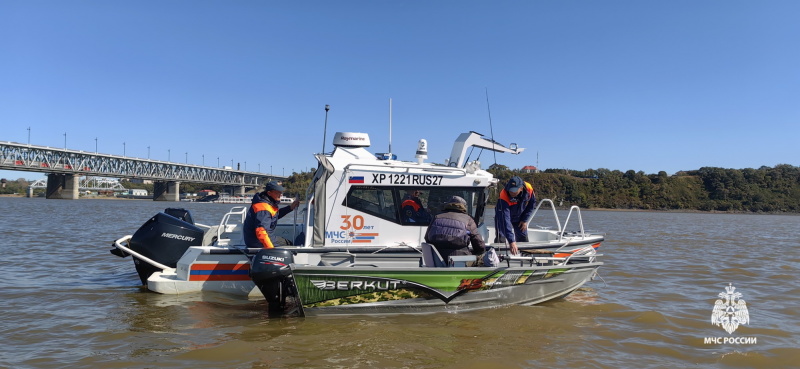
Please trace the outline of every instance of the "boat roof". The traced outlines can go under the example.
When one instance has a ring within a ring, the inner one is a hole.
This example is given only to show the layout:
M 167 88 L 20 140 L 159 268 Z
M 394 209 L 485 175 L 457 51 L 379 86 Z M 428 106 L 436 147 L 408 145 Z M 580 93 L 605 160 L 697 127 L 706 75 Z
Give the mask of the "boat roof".
M 318 161 L 330 171 L 340 169 L 346 169 L 368 171 L 383 171 L 388 168 L 404 168 L 410 171 L 427 171 L 434 170 L 440 172 L 444 171 L 454 173 L 471 174 L 481 170 L 479 160 L 467 161 L 467 152 L 473 148 L 478 148 L 498 152 L 517 154 L 521 153 L 524 149 L 512 144 L 508 147 L 489 139 L 485 138 L 479 133 L 472 131 L 460 134 L 456 139 L 449 158 L 442 164 L 427 162 L 427 140 L 421 139 L 418 143 L 416 154 L 417 162 L 397 160 L 395 155 L 384 153 L 371 153 L 367 149 L 370 145 L 369 134 L 357 132 L 337 132 L 334 136 L 334 151 L 330 154 L 317 156 Z M 481 174 L 491 176 L 487 171 Z

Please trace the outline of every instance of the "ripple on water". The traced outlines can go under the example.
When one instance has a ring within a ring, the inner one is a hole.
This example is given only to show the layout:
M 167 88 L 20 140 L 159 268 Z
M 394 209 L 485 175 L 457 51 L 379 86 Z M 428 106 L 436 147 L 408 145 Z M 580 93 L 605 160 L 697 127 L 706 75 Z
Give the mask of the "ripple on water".
M 5 348 L 0 351 L 0 367 L 182 368 L 325 367 L 413 367 L 417 368 L 548 367 L 654 367 L 790 367 L 800 361 L 797 342 L 800 299 L 800 248 L 795 247 L 800 235 L 800 217 L 743 216 L 739 215 L 593 211 L 583 214 L 591 228 L 607 231 L 600 277 L 565 298 L 532 307 L 514 306 L 468 313 L 409 316 L 267 319 L 265 302 L 208 293 L 172 296 L 153 294 L 141 288 L 130 258 L 122 259 L 109 254 L 111 241 L 125 234 L 132 234 L 147 218 L 173 204 L 138 201 L 65 201 L 26 199 L 10 201 L 0 198 L 0 206 L 22 216 L 1 218 L 0 225 L 0 268 L 5 273 L 0 282 L 0 334 Z M 751 322 L 738 328 L 734 335 L 757 337 L 756 345 L 708 345 L 702 338 L 729 335 L 709 321 L 715 301 L 731 282 L 747 301 Z M 184 203 L 199 223 L 214 224 L 231 205 Z M 52 225 L 70 232 L 43 235 L 40 223 L 29 221 L 41 213 L 52 214 Z M 754 243 L 753 229 L 770 229 Z

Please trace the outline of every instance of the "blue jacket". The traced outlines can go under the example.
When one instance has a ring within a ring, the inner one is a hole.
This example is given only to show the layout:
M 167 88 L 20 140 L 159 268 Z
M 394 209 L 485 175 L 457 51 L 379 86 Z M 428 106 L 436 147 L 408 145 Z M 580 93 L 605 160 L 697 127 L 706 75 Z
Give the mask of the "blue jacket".
M 519 222 L 524 221 L 528 221 L 532 215 L 536 200 L 533 187 L 529 182 L 524 182 L 525 186 L 518 196 L 512 198 L 505 187 L 501 192 L 495 210 L 495 221 L 498 232 L 504 236 L 510 242 L 516 242 L 515 229 L 518 229 Z M 527 229 L 521 232 L 527 234 Z
M 243 236 L 245 244 L 250 248 L 270 248 L 274 247 L 273 243 L 269 236 L 274 232 L 279 219 L 283 217 L 292 211 L 291 206 L 287 206 L 281 209 L 278 208 L 279 203 L 265 194 L 258 193 L 253 196 L 251 205 L 247 213 L 243 226 Z
M 427 226 L 431 221 L 430 213 L 424 208 L 419 198 L 406 195 L 403 199 L 401 206 L 404 222 L 417 223 Z

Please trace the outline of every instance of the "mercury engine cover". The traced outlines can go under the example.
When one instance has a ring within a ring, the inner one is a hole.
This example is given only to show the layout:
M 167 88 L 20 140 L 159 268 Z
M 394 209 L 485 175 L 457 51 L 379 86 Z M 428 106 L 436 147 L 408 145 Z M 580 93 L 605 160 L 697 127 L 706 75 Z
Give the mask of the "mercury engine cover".
M 289 250 L 277 248 L 271 248 L 269 249 L 262 249 L 254 256 L 250 270 L 250 277 L 262 293 L 269 304 L 269 311 L 270 315 L 281 314 L 286 311 L 286 301 L 287 297 L 296 297 L 290 265 L 294 262 L 293 253 Z
M 193 224 L 163 212 L 160 212 L 151 218 L 136 231 L 129 242 L 129 247 L 134 251 L 162 264 L 175 268 L 179 259 L 190 246 L 201 246 L 203 238 L 204 231 Z M 134 258 L 136 269 L 143 284 L 146 284 L 147 280 L 152 273 L 161 270 L 139 259 Z M 175 211 L 184 209 L 168 209 L 171 213 L 180 214 L 183 219 L 191 220 L 191 216 L 188 211 L 179 212 Z
M 165 213 L 172 216 L 189 223 L 194 225 L 194 222 L 190 212 L 188 210 L 181 208 L 166 208 L 164 212 Z

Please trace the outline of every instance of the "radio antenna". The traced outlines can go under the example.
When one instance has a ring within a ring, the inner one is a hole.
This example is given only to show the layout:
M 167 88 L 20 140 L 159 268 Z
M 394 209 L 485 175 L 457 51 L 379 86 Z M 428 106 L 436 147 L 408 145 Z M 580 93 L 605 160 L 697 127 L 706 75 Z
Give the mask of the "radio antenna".
M 390 97 L 389 102 L 389 146 L 388 148 L 389 158 L 391 158 L 392 152 L 392 100 Z
M 325 115 L 324 126 L 323 143 L 322 150 L 321 154 L 324 155 L 325 153 L 326 138 L 327 128 L 327 124 L 328 112 L 330 109 L 330 105 L 325 104 Z
M 491 115 L 489 100 L 488 91 L 488 86 L 485 90 L 487 106 L 488 115 L 490 127 L 490 132 L 492 143 L 493 152 L 494 156 L 494 160 L 495 164 L 497 164 L 496 155 L 496 151 L 494 150 L 495 142 L 493 135 L 493 131 Z

